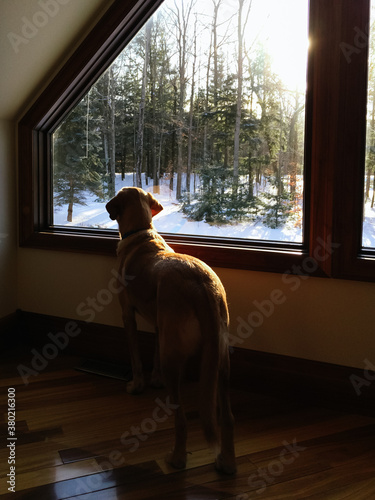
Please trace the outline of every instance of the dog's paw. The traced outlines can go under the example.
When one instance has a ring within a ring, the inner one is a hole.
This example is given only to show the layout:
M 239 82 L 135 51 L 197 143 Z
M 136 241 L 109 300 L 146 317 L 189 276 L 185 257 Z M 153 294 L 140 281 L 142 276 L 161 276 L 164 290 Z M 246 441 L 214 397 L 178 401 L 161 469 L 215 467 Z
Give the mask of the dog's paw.
M 127 391 L 127 393 L 134 395 L 136 395 L 142 393 L 144 389 L 144 381 L 142 380 L 134 380 L 129 382 L 128 382 L 126 387 Z
M 221 474 L 232 475 L 236 473 L 237 471 L 236 465 L 235 463 L 235 459 L 224 459 L 222 455 L 220 453 L 216 458 L 215 465 L 215 469 Z
M 166 463 L 177 469 L 183 469 L 186 467 L 186 463 L 187 453 L 181 453 L 179 454 L 174 451 L 170 451 L 167 455 L 165 459 Z

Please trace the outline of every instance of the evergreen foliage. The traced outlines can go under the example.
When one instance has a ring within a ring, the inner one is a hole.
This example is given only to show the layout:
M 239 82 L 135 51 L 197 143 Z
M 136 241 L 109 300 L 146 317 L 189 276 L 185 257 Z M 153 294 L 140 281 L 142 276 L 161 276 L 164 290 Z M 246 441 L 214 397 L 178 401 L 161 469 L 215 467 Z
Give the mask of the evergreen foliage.
M 268 183 L 270 187 L 270 191 L 262 194 L 263 199 L 261 203 L 262 208 L 261 213 L 264 217 L 264 224 L 272 229 L 275 229 L 285 224 L 292 210 L 292 197 L 291 193 L 284 190 L 282 183 L 280 180 L 270 177 Z

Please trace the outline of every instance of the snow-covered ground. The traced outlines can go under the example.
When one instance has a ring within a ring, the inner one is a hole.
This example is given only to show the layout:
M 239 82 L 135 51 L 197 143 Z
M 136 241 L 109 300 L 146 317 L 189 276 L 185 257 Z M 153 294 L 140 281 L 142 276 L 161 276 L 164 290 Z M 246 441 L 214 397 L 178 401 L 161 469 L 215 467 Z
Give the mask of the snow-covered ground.
M 371 204 L 369 200 L 365 205 L 364 214 L 363 230 L 362 243 L 363 247 L 375 248 L 375 207 L 371 209 Z M 372 197 L 372 191 L 370 191 L 370 201 Z
M 187 216 L 180 211 L 181 205 L 176 201 L 175 194 L 169 188 L 169 179 L 162 179 L 158 193 L 154 192 L 152 182 L 147 185 L 143 177 L 143 189 L 152 192 L 165 209 L 152 219 L 157 230 L 163 233 L 182 234 L 200 236 L 214 236 L 222 238 L 234 238 L 253 239 L 271 241 L 302 242 L 302 232 L 300 228 L 287 224 L 283 227 L 272 229 L 263 225 L 260 221 L 250 222 L 242 222 L 234 224 L 212 225 L 202 221 L 200 222 L 189 220 Z M 67 223 L 67 205 L 54 208 L 54 225 L 101 228 L 118 230 L 117 221 L 111 221 L 105 208 L 106 202 L 97 202 L 92 194 L 86 193 L 86 205 L 74 205 L 72 222 Z M 375 210 L 368 205 L 365 212 L 363 243 L 364 246 L 375 248 Z M 133 174 L 127 174 L 123 182 L 120 174 L 116 174 L 116 192 L 123 187 L 133 185 Z

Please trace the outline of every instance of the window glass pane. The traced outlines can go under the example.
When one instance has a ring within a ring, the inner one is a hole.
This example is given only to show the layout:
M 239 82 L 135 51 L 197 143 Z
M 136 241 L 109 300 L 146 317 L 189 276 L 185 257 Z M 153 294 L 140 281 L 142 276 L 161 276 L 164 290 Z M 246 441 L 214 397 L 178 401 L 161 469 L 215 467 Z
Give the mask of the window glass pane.
M 364 208 L 362 242 L 363 247 L 375 248 L 375 155 L 375 36 L 375 5 L 373 1 L 371 4 L 370 25 L 369 61 L 368 72 L 368 85 L 367 108 L 367 125 L 366 148 L 365 179 Z
M 308 0 L 166 0 L 153 16 L 53 133 L 53 225 L 117 229 L 117 222 L 109 220 L 104 204 L 122 187 L 137 185 L 154 193 L 165 209 L 153 219 L 156 227 L 161 232 L 220 237 L 303 242 L 304 144 L 305 102 L 308 41 Z

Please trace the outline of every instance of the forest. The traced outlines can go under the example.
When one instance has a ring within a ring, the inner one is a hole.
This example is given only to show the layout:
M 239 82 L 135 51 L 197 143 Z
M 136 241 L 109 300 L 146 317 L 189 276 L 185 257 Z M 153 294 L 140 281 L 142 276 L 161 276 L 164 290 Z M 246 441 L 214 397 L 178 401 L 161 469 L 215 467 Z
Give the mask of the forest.
M 52 135 L 54 206 L 67 206 L 66 220 L 71 222 L 75 204 L 85 204 L 90 196 L 99 201 L 109 200 L 115 193 L 115 176 L 133 173 L 133 185 L 146 188 L 150 185 L 156 193 L 161 182 L 167 182 L 181 210 L 190 219 L 216 225 L 257 220 L 271 229 L 287 224 L 302 228 L 305 108 L 305 86 L 307 51 L 307 18 L 294 21 L 306 24 L 306 40 L 294 39 L 293 43 L 306 46 L 305 60 L 295 61 L 303 84 L 286 82 L 275 63 L 275 54 L 270 50 L 269 33 L 274 29 L 272 24 L 263 32 L 271 14 L 266 10 L 259 19 L 260 0 L 202 0 L 167 0 L 162 5 L 64 119 Z M 278 19 L 284 37 L 292 37 L 283 19 Z M 268 1 L 271 11 L 275 2 Z

